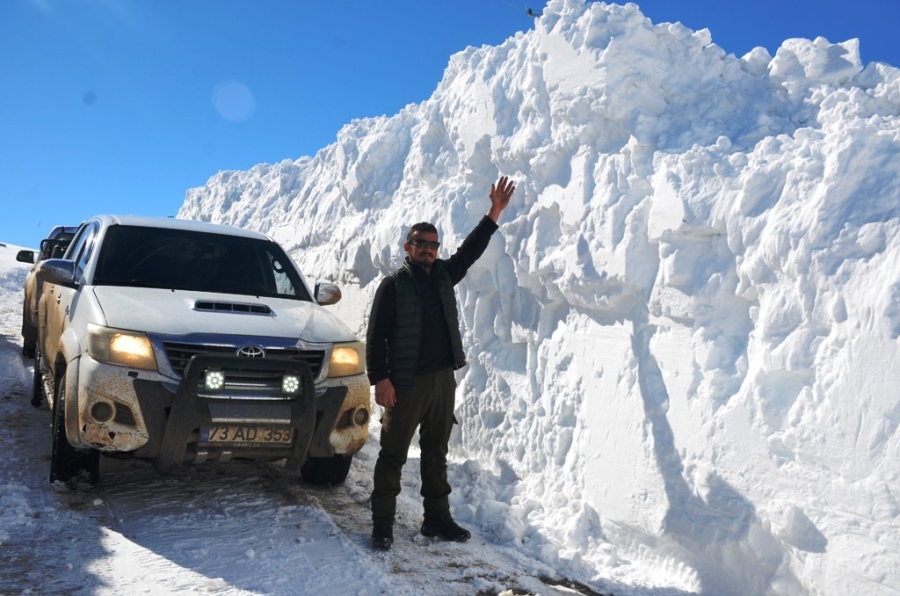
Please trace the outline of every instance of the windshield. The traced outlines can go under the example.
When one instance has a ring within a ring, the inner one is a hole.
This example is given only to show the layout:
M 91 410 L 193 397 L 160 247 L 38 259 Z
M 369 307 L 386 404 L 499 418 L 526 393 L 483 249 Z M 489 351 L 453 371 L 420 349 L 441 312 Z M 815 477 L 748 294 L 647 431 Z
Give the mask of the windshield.
M 220 234 L 137 226 L 113 226 L 108 229 L 99 254 L 93 281 L 94 285 L 108 285 L 150 287 L 259 296 L 292 298 L 307 301 L 311 299 L 289 259 L 278 244 L 271 241 Z

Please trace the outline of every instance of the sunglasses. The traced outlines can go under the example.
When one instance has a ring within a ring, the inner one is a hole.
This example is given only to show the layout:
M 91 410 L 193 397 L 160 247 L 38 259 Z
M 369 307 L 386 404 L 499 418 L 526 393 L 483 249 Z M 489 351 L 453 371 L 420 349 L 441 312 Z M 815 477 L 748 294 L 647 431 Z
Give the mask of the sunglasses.
M 436 251 L 440 247 L 440 242 L 434 241 L 430 241 L 422 239 L 411 240 L 412 245 L 421 250 L 424 249 L 429 248 Z

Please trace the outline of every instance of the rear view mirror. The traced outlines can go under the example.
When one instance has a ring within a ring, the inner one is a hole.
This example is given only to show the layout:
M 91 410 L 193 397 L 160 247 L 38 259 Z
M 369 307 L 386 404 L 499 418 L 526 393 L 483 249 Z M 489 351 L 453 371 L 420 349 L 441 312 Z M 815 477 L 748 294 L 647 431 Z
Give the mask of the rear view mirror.
M 39 283 L 46 281 L 53 284 L 63 285 L 74 286 L 74 278 L 75 262 L 70 260 L 60 259 L 46 259 L 40 263 L 36 273 Z
M 20 250 L 17 254 L 16 261 L 30 264 L 34 264 L 35 260 L 35 255 L 34 251 L 30 250 Z
M 318 282 L 315 287 L 315 301 L 322 306 L 335 304 L 341 299 L 342 295 L 340 288 L 336 285 L 330 283 Z

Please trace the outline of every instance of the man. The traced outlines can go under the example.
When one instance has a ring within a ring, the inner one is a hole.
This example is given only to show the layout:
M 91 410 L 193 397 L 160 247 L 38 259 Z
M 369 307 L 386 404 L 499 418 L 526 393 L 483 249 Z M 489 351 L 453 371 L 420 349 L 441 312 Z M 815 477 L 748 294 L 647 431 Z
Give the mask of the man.
M 423 535 L 449 541 L 464 542 L 472 535 L 454 522 L 450 512 L 446 457 L 454 419 L 455 379 L 453 371 L 465 365 L 454 287 L 488 246 L 501 212 L 506 208 L 515 189 L 514 183 L 504 176 L 490 188 L 490 210 L 448 261 L 437 258 L 439 243 L 437 229 L 430 223 L 417 223 L 411 227 L 404 245 L 407 256 L 401 268 L 383 280 L 375 294 L 367 330 L 367 363 L 369 382 L 375 386 L 375 402 L 386 409 L 382 421 L 381 448 L 375 468 L 371 502 L 373 523 L 372 546 L 385 551 L 393 545 L 393 526 L 402 468 L 406 462 L 410 443 L 417 427 L 420 435 L 422 489 L 425 518 L 420 530 Z

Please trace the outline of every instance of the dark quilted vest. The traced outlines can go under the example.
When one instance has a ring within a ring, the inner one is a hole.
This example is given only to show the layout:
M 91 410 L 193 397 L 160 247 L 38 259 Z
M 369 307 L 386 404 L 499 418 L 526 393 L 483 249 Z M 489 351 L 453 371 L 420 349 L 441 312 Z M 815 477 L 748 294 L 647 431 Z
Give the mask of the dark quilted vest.
M 421 312 L 417 286 L 413 272 L 409 268 L 409 264 L 405 262 L 404 267 L 393 273 L 396 292 L 396 317 L 388 355 L 390 375 L 391 380 L 396 386 L 413 387 L 421 337 Z M 436 261 L 432 275 L 436 277 L 438 292 L 448 327 L 455 370 L 466 365 L 459 325 L 458 313 L 453 285 L 449 275 L 440 261 Z

